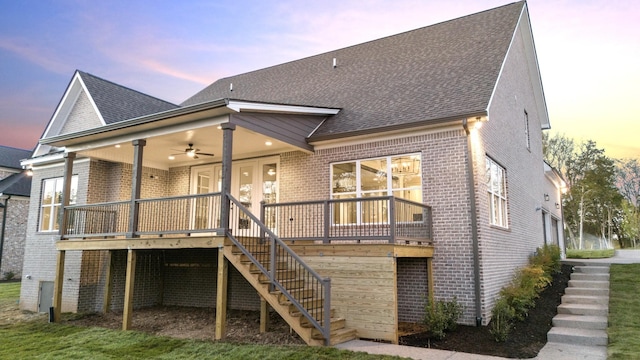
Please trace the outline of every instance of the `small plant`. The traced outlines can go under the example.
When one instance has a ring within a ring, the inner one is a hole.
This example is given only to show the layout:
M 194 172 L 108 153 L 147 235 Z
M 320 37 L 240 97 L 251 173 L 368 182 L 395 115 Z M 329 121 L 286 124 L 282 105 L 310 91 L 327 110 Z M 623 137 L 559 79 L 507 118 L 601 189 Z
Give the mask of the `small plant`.
M 3 280 L 11 280 L 15 277 L 15 273 L 11 272 L 13 271 L 8 271 L 3 274 Z
M 491 327 L 490 332 L 493 336 L 496 342 L 505 342 L 512 329 L 515 316 L 515 310 L 508 303 L 505 298 L 500 298 L 496 303 L 492 311 Z
M 530 265 L 537 265 L 542 267 L 544 271 L 550 275 L 560 272 L 561 266 L 561 255 L 560 248 L 556 245 L 552 245 L 546 244 L 542 247 L 537 249 L 536 253 L 530 258 Z
M 430 300 L 425 304 L 425 311 L 424 322 L 427 326 L 431 334 L 438 339 L 445 338 L 445 331 L 455 330 L 458 318 L 462 315 L 462 306 L 457 302 L 457 298 L 455 296 L 452 301 L 444 302 L 446 301 L 438 301 L 434 303 Z

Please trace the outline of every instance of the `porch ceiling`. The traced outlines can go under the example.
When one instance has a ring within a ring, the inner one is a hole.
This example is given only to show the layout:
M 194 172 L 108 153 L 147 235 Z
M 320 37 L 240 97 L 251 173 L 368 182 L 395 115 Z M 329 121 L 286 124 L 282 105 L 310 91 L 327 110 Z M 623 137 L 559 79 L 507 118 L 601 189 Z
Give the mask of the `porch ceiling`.
M 218 162 L 222 162 L 222 133 L 217 124 L 197 128 L 182 130 L 150 137 L 146 137 L 146 143 L 143 156 L 143 165 L 161 169 L 167 169 L 173 167 Z M 275 154 L 297 149 L 296 147 L 268 136 L 238 126 L 233 135 L 233 158 L 244 158 Z M 131 141 L 114 142 L 102 147 L 83 150 L 79 149 L 78 154 L 90 157 L 116 162 L 133 163 L 134 149 Z M 214 154 L 215 156 L 199 155 L 195 158 L 188 157 L 185 152 L 189 145 L 193 143 L 193 148 L 202 153 Z M 169 159 L 170 154 L 174 156 L 173 160 Z M 267 145 L 268 140 L 272 145 Z

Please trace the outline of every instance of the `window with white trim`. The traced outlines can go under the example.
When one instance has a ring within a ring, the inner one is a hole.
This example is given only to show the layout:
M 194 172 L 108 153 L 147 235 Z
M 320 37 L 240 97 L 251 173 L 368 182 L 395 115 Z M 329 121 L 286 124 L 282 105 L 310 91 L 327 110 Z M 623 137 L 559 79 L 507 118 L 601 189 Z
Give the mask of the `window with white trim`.
M 64 178 L 60 177 L 58 178 L 44 179 L 42 185 L 42 193 L 40 213 L 40 220 L 39 231 L 46 232 L 58 231 L 59 226 L 58 219 L 62 203 L 62 194 Z M 78 179 L 77 176 L 72 176 L 71 181 L 70 204 L 75 204 L 76 200 Z
M 384 196 L 392 196 L 417 202 L 422 203 L 422 183 L 421 160 L 420 154 L 407 154 L 335 163 L 331 164 L 331 199 L 349 199 Z M 337 204 L 334 208 L 333 213 L 334 223 L 345 224 L 368 223 L 378 223 L 387 217 L 386 203 L 381 202 L 371 206 L 362 206 L 357 202 L 346 202 Z
M 506 181 L 506 173 L 505 169 L 489 157 L 486 157 L 486 177 L 488 192 L 490 211 L 490 224 L 506 228 L 508 227 L 507 208 Z

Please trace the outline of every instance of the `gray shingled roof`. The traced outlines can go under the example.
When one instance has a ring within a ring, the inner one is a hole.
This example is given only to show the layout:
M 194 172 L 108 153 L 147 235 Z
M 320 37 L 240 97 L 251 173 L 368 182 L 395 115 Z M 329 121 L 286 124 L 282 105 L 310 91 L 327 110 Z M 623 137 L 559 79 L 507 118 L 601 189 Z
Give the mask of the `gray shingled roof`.
M 96 105 L 103 117 L 106 124 L 110 124 L 129 119 L 173 109 L 179 106 L 125 87 L 78 70 L 81 77 Z
M 0 180 L 0 194 L 7 195 L 25 196 L 28 197 L 30 196 L 31 184 L 32 178 L 24 172 L 13 174 L 4 179 Z
M 19 149 L 0 145 L 0 167 L 10 168 L 17 169 L 21 169 L 20 161 L 31 157 L 33 151 L 29 150 Z
M 222 98 L 285 104 L 308 105 L 343 108 L 339 114 L 330 118 L 312 135 L 312 140 L 407 126 L 453 117 L 482 113 L 488 109 L 489 101 L 525 2 L 518 2 L 468 16 L 384 38 L 259 70 L 218 80 L 181 104 L 186 106 Z M 337 68 L 332 67 L 332 58 L 337 59 Z M 228 90 L 233 83 L 233 92 Z

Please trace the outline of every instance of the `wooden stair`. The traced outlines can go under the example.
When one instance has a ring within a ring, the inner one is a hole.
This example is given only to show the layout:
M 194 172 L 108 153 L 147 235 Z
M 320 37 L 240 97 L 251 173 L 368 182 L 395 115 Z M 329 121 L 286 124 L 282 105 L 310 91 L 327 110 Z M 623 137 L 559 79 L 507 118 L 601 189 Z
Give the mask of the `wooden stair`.
M 308 345 L 321 346 L 325 345 L 325 340 L 321 332 L 313 326 L 311 322 L 304 316 L 300 312 L 295 305 L 291 303 L 287 297 L 278 290 L 270 292 L 270 281 L 267 275 L 263 274 L 257 266 L 229 239 L 225 239 L 224 248 L 224 255 L 228 260 L 245 278 L 268 303 Z M 322 315 L 324 300 L 318 297 L 314 290 L 305 287 L 305 280 L 294 271 L 289 269 L 286 262 L 277 260 L 276 269 L 279 274 L 280 282 L 294 298 L 298 300 L 306 309 L 314 309 Z M 356 339 L 356 330 L 346 328 L 346 320 L 335 316 L 335 311 L 331 308 L 331 326 L 330 345 L 334 345 L 351 340 Z M 269 245 L 264 245 L 253 252 L 256 257 L 262 259 L 269 259 Z M 270 260 L 260 262 L 265 268 L 269 270 Z M 319 323 L 323 324 L 323 319 L 318 319 Z

